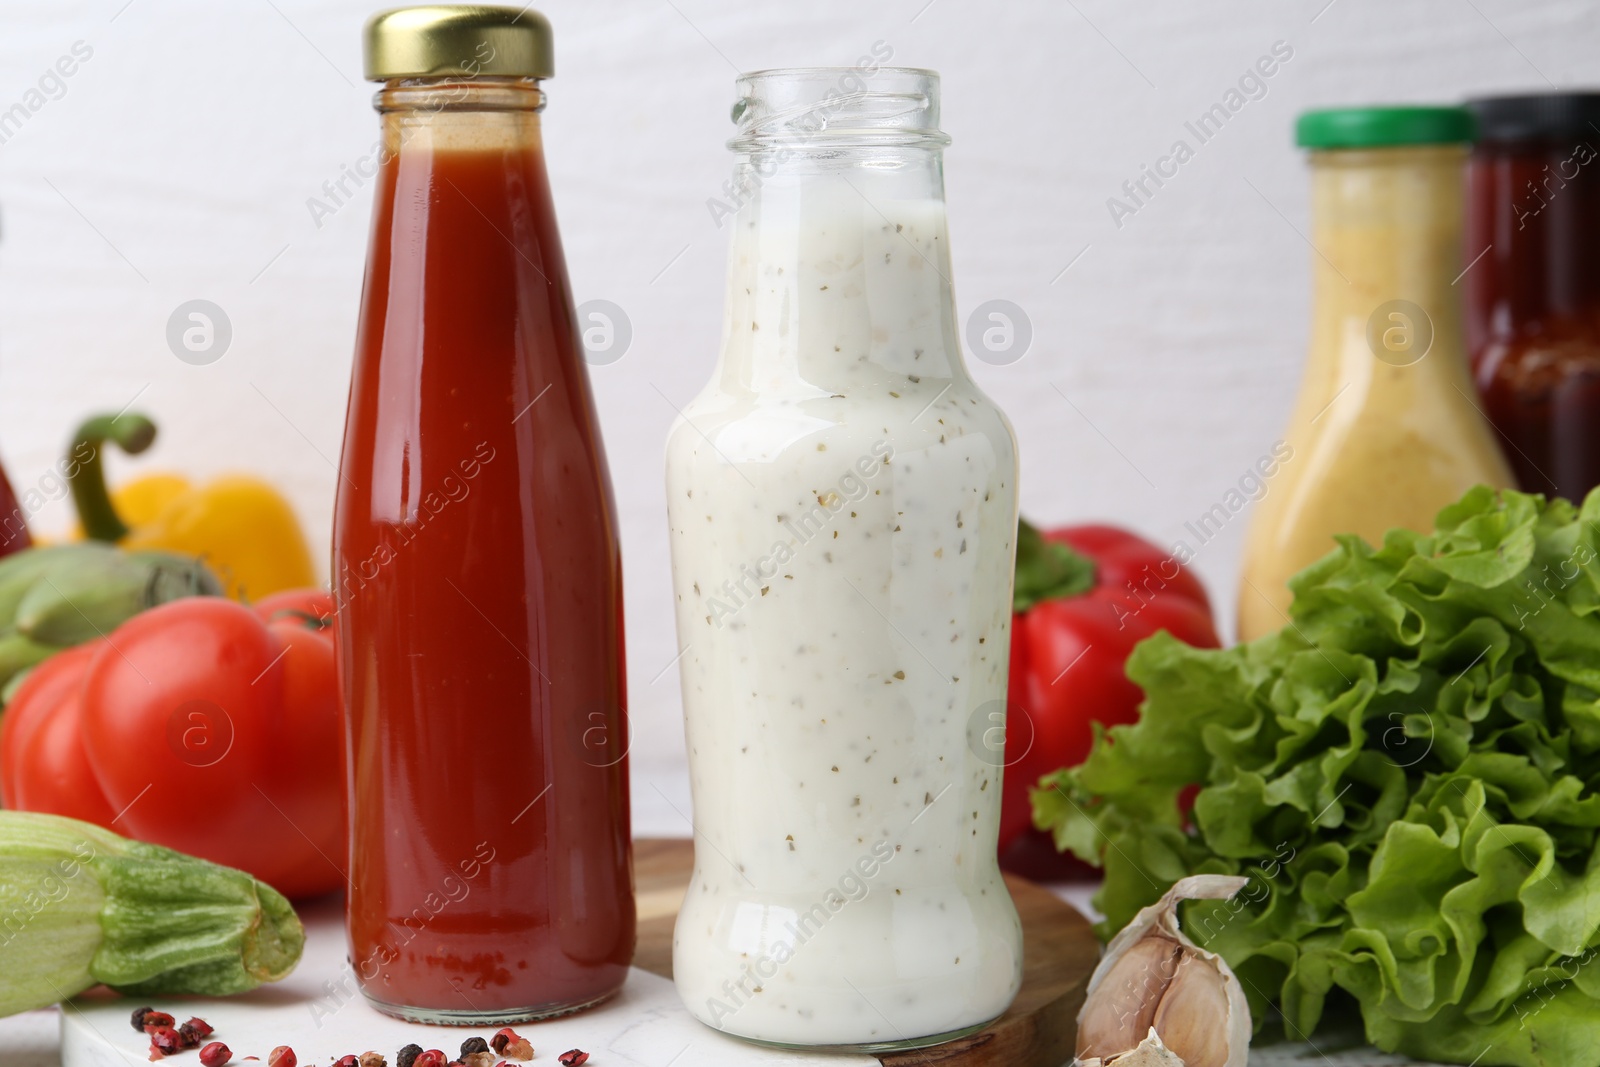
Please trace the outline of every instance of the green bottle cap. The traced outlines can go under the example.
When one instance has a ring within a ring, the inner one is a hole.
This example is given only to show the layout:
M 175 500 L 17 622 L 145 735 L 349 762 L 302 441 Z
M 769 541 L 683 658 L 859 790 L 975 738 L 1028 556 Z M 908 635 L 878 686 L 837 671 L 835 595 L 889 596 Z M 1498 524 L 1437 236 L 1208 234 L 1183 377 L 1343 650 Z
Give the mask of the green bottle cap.
M 1452 106 L 1403 106 L 1318 109 L 1301 114 L 1296 125 L 1296 141 L 1299 146 L 1314 149 L 1351 149 L 1416 145 L 1466 143 L 1474 140 L 1475 122 L 1470 111 Z

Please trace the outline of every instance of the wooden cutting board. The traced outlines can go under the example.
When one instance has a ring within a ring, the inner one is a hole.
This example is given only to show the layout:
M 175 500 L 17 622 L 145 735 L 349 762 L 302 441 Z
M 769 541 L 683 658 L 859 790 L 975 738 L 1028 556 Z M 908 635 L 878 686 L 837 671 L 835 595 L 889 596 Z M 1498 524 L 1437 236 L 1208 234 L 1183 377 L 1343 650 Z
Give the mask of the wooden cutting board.
M 1059 1067 L 1073 1059 L 1076 1017 L 1083 1000 L 1085 987 L 1099 956 L 1099 946 L 1088 921 L 1077 911 L 1044 888 L 1008 874 L 1006 881 L 1023 923 L 1024 971 L 1020 994 L 1006 1014 L 980 1033 L 932 1048 L 878 1055 L 880 1062 L 888 1067 L 969 1067 L 980 1064 L 1003 1064 L 1009 1067 Z M 692 842 L 678 839 L 640 839 L 634 843 L 639 915 L 638 945 L 634 966 L 670 978 L 673 925 L 691 876 L 693 861 Z

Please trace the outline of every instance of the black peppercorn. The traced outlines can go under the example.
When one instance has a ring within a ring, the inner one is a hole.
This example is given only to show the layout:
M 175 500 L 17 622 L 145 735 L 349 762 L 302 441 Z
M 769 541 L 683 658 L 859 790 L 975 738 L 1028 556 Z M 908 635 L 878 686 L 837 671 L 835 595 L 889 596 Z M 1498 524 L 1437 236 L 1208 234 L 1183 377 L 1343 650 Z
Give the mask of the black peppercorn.
M 424 1050 L 418 1045 L 414 1044 L 408 1044 L 399 1051 L 396 1058 L 398 1067 L 412 1067 L 415 1060 Z
M 480 1037 L 471 1037 L 462 1042 L 460 1053 L 460 1057 L 463 1061 L 469 1055 L 490 1051 L 487 1041 Z

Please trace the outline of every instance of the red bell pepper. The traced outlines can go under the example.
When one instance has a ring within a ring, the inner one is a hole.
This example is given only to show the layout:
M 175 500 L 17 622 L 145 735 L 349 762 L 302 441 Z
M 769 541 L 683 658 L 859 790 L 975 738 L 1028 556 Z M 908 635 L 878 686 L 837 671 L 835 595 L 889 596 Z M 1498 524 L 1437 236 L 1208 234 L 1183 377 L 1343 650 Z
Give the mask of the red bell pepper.
M 1046 833 L 1033 829 L 1030 793 L 1042 776 L 1083 761 L 1091 747 L 1095 722 L 1108 725 L 1135 722 L 1143 693 L 1124 673 L 1125 660 L 1138 642 L 1162 629 L 1196 647 L 1220 647 L 1203 585 L 1166 551 L 1128 531 L 1104 525 L 1073 526 L 1041 533 L 1025 522 L 1019 524 L 1000 834 L 1002 865 L 1037 878 L 1063 877 L 1077 870 L 1069 858 L 1057 855 Z
M 331 599 L 324 592 L 300 591 L 277 594 L 252 609 L 214 596 L 179 599 L 134 616 L 101 641 L 57 654 L 35 669 L 12 696 L 0 735 L 0 765 L 7 807 L 71 815 L 128 835 L 247 871 L 293 899 L 317 895 L 343 886 L 346 846 L 343 732 L 335 670 Z

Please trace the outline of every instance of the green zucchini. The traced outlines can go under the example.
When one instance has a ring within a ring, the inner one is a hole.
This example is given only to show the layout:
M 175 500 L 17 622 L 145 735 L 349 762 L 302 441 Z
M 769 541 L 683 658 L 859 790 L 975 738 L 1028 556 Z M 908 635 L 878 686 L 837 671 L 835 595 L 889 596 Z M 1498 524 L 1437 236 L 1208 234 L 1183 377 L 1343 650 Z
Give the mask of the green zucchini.
M 50 1005 L 102 983 L 133 995 L 229 995 L 285 978 L 299 961 L 304 947 L 304 929 L 288 901 L 275 890 L 245 873 L 150 844 L 128 840 L 97 826 L 53 815 L 0 810 L 0 1016 Z

